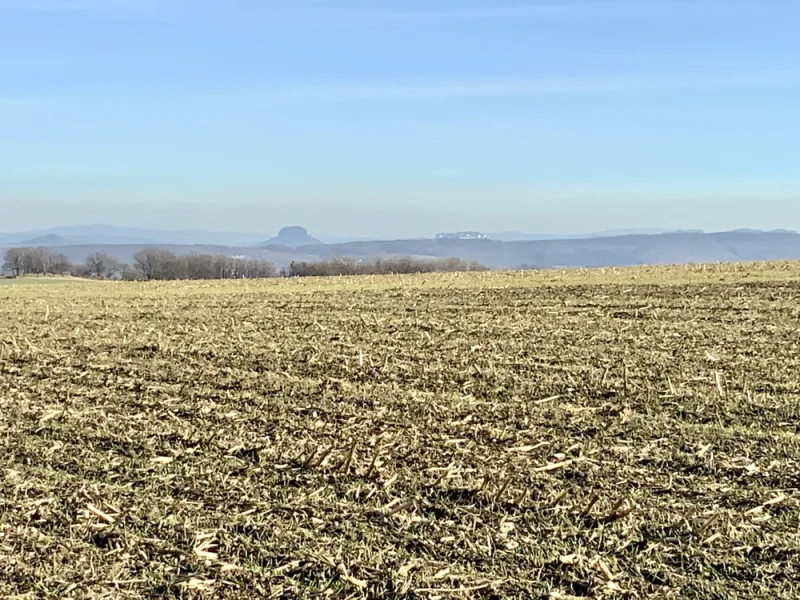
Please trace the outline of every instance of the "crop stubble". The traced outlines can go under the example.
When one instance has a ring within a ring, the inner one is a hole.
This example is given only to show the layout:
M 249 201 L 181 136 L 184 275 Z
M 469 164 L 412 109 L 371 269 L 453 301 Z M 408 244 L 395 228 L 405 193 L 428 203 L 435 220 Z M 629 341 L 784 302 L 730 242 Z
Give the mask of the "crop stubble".
M 67 283 L 48 286 L 6 285 L 0 298 L 0 595 L 33 598 L 257 597 L 562 598 L 796 598 L 800 593 L 800 495 L 800 378 L 800 287 L 797 264 L 256 282 L 131 284 Z

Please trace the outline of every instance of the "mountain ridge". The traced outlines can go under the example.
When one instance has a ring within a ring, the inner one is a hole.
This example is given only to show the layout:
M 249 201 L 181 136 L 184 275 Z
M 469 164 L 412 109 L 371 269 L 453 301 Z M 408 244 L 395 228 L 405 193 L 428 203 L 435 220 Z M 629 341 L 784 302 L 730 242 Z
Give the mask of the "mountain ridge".
M 61 226 L 14 232 L 0 233 L 0 245 L 20 245 L 50 236 L 57 236 L 63 239 L 65 245 L 108 244 L 144 244 L 248 246 L 286 245 L 280 235 L 273 237 L 260 232 L 197 230 L 175 230 L 120 226 L 95 223 L 84 225 Z M 542 233 L 514 231 L 483 232 L 490 240 L 510 242 L 523 241 L 574 240 L 614 237 L 629 235 L 658 235 L 674 233 L 708 233 L 698 229 L 683 230 L 679 229 L 647 228 L 643 229 L 614 229 L 580 233 Z M 294 226 L 282 230 L 300 229 L 310 238 L 305 244 L 344 244 L 394 240 L 378 237 L 311 234 L 302 227 Z M 731 231 L 769 233 L 770 231 L 743 228 Z M 779 229 L 772 232 L 793 232 Z M 304 245 L 295 243 L 291 246 Z M 429 239 L 416 237 L 412 239 Z
M 312 261 L 340 257 L 363 259 L 384 256 L 410 256 L 420 258 L 458 258 L 478 261 L 491 268 L 518 268 L 587 267 L 739 261 L 800 259 L 800 234 L 785 229 L 766 232 L 754 230 L 736 230 L 725 232 L 688 232 L 649 234 L 634 234 L 588 238 L 509 241 L 486 239 L 432 239 L 381 240 L 326 244 L 310 236 L 302 237 L 319 243 L 293 246 L 263 242 L 259 245 L 194 244 L 72 244 L 49 246 L 51 251 L 64 253 L 72 262 L 81 263 L 92 252 L 104 251 L 125 263 L 130 263 L 137 252 L 146 247 L 157 247 L 170 250 L 178 254 L 206 253 L 272 260 L 279 268 L 287 266 L 293 261 Z M 15 245 L 1 242 L 0 246 Z M 281 237 L 267 240 L 273 242 Z

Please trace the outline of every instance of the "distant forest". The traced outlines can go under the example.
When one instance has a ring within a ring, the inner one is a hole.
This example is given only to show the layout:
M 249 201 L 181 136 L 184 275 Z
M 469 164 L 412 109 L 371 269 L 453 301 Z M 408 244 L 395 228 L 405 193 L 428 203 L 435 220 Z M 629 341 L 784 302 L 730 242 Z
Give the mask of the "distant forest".
M 287 268 L 279 271 L 271 261 L 234 256 L 201 254 L 178 255 L 170 251 L 156 248 L 145 248 L 136 254 L 132 265 L 122 264 L 106 252 L 96 252 L 88 256 L 83 264 L 72 264 L 63 253 L 51 251 L 43 247 L 22 247 L 6 249 L 1 270 L 13 278 L 27 275 L 58 276 L 70 275 L 76 277 L 133 281 L 170 280 L 256 279 L 276 277 L 309 277 L 380 274 L 400 274 L 467 271 L 484 271 L 488 268 L 475 261 L 468 261 L 456 258 L 418 259 L 406 257 L 378 258 L 369 260 L 347 259 L 328 259 L 317 262 L 294 262 Z

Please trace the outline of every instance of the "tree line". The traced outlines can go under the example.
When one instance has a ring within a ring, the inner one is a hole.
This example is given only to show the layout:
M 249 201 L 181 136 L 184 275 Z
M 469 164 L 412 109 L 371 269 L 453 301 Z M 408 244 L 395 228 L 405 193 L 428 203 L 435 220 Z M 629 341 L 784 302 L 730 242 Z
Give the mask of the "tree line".
M 418 259 L 407 257 L 379 258 L 364 260 L 345 258 L 333 258 L 317 262 L 297 261 L 279 272 L 271 261 L 207 254 L 178 255 L 170 251 L 156 248 L 145 248 L 136 254 L 131 265 L 121 263 L 107 252 L 94 252 L 81 264 L 72 264 L 64 253 L 56 253 L 41 247 L 8 248 L 4 254 L 3 271 L 13 276 L 36 275 L 70 275 L 78 277 L 131 280 L 197 280 L 270 278 L 277 276 L 292 277 L 401 274 L 470 271 L 486 271 L 486 267 L 479 263 L 456 258 Z
M 292 262 L 286 274 L 292 277 L 366 275 L 409 274 L 441 272 L 458 272 L 487 271 L 487 267 L 476 261 L 472 261 L 455 258 L 419 259 L 408 257 L 394 257 L 363 260 L 349 258 L 332 258 L 322 261 L 310 262 L 298 261 Z
M 63 253 L 52 253 L 44 248 L 10 248 L 5 251 L 4 255 L 3 270 L 15 276 L 19 276 L 27 274 L 56 275 L 62 275 L 70 273 L 74 267 Z
M 251 259 L 221 255 L 201 254 L 177 255 L 170 251 L 151 248 L 146 248 L 135 255 L 133 269 L 143 280 L 172 280 L 251 279 L 275 277 L 278 273 L 273 263 L 267 260 Z
M 15 277 L 27 275 L 67 275 L 111 279 L 140 280 L 221 279 L 265 278 L 277 275 L 277 269 L 270 261 L 220 255 L 202 254 L 177 255 L 170 251 L 154 248 L 146 248 L 136 254 L 132 265 L 122 263 L 106 252 L 94 252 L 81 264 L 72 264 L 63 253 L 53 253 L 46 248 L 36 247 L 9 248 L 4 252 L 3 270 Z

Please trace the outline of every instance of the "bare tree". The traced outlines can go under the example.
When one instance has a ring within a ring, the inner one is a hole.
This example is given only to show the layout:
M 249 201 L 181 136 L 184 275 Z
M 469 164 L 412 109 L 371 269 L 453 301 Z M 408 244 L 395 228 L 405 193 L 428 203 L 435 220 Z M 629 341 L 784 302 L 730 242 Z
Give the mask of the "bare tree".
M 274 277 L 277 272 L 273 263 L 265 260 L 247 259 L 243 257 L 231 257 L 223 255 L 195 254 L 179 256 L 169 251 L 150 248 L 146 248 L 138 253 L 135 257 L 134 268 L 140 275 L 141 279 L 152 280 L 257 278 Z
M 109 277 L 115 273 L 119 268 L 119 264 L 117 260 L 106 252 L 96 252 L 86 258 L 86 265 L 90 275 L 98 277 Z
M 24 267 L 24 256 L 25 248 L 9 248 L 4 253 L 3 270 L 9 272 L 15 276 L 20 276 L 25 274 Z
M 250 259 L 245 261 L 244 268 L 244 277 L 249 279 L 266 278 L 277 276 L 277 271 L 274 264 L 272 262 L 265 260 Z
M 121 269 L 120 274 L 122 281 L 141 281 L 141 273 L 129 265 L 125 265 Z
M 232 269 L 231 264 L 231 260 L 228 256 L 222 255 L 218 255 L 214 257 L 214 279 L 225 279 L 230 278 Z
M 181 279 L 186 278 L 187 264 L 182 258 L 169 251 L 155 248 L 145 248 L 134 256 L 134 268 L 141 273 L 143 279 L 148 280 L 162 280 Z
M 486 267 L 475 261 L 468 261 L 457 258 L 423 259 L 415 259 L 408 257 L 397 257 L 395 258 L 378 258 L 371 260 L 359 260 L 352 258 L 332 258 L 317 262 L 292 262 L 288 271 L 288 275 L 298 277 L 381 274 L 402 274 L 440 272 L 473 271 L 486 271 Z
M 160 251 L 152 248 L 145 248 L 136 254 L 134 258 L 134 267 L 141 275 L 144 280 L 154 279 L 154 276 L 158 274 L 160 267 L 160 262 L 159 257 Z
M 182 280 L 188 278 L 187 267 L 185 257 L 180 257 L 172 252 L 166 251 L 162 251 L 162 259 L 163 271 L 161 279 L 170 280 Z
M 198 254 L 192 254 L 185 257 L 187 278 L 197 280 L 214 279 L 214 257 L 210 255 Z
M 66 255 L 62 253 L 57 253 L 48 255 L 47 273 L 54 275 L 63 275 L 71 272 L 72 266 Z
M 44 248 L 36 247 L 9 248 L 4 254 L 3 268 L 8 271 L 17 276 L 28 274 L 46 274 L 48 269 L 49 259 L 49 252 Z
M 46 274 L 48 262 L 49 252 L 44 248 L 40 247 L 24 248 L 23 263 L 25 273 L 42 275 Z

